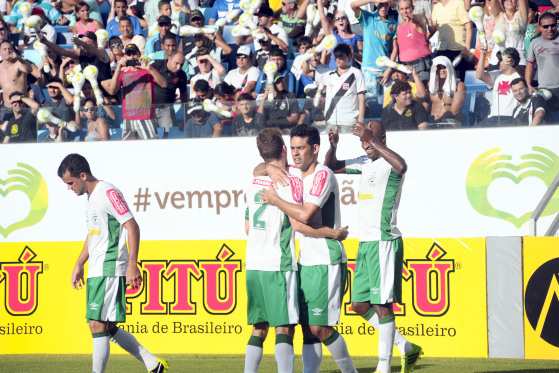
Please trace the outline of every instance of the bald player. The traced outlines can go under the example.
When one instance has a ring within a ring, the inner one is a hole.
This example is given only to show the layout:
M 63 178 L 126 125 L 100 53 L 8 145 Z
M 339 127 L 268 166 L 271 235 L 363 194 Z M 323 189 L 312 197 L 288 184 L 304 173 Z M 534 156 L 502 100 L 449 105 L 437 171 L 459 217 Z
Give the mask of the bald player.
M 336 150 L 339 138 L 335 131 L 329 131 L 330 148 L 326 155 L 325 164 L 337 173 L 361 174 L 358 197 L 359 224 L 358 231 L 359 245 L 352 291 L 352 308 L 379 331 L 379 360 L 376 373 L 390 373 L 392 346 L 396 342 L 402 356 L 401 373 L 410 373 L 423 351 L 420 347 L 405 340 L 395 328 L 395 317 L 392 310 L 392 304 L 401 302 L 401 278 L 403 259 L 403 243 L 400 232 L 396 226 L 396 213 L 398 208 L 403 181 L 407 166 L 403 158 L 386 146 L 386 134 L 382 123 L 374 121 L 365 126 L 357 125 L 353 132 L 360 137 L 362 147 L 366 154 L 357 158 L 343 161 L 336 160 Z

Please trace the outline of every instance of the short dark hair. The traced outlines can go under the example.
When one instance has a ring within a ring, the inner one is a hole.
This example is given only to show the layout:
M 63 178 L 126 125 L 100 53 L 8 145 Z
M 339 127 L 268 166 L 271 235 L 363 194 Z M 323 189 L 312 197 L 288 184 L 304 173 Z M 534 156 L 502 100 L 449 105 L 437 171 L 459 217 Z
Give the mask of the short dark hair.
M 114 0 L 114 5 L 116 5 L 116 3 L 124 3 L 126 7 L 128 7 L 128 3 L 127 0 Z
M 225 82 L 220 83 L 215 86 L 214 90 L 214 94 L 218 96 L 230 96 L 235 94 L 235 88 L 231 85 Z
M 171 5 L 170 1 L 168 0 L 160 0 L 158 3 L 158 7 L 159 11 L 162 7 L 162 6 L 168 4 L 166 5 Z
M 118 19 L 119 23 L 123 21 L 130 22 L 128 23 L 132 24 L 131 18 L 129 16 L 125 16 Z
M 280 130 L 276 128 L 265 128 L 258 133 L 256 140 L 258 149 L 261 156 L 266 162 L 281 159 L 282 150 L 285 146 Z
M 519 53 L 516 48 L 510 47 L 508 47 L 503 50 L 496 53 L 499 60 L 501 60 L 503 55 L 507 55 L 512 59 L 513 63 L 513 67 L 517 67 L 518 66 L 520 61 L 520 57 Z
M 404 81 L 398 80 L 396 80 L 393 84 L 391 88 L 391 95 L 398 95 L 403 92 L 410 91 L 411 91 L 411 87 L 409 83 Z
M 81 155 L 76 153 L 73 153 L 66 156 L 62 161 L 58 169 L 58 175 L 61 179 L 67 171 L 71 176 L 75 177 L 79 177 L 80 173 L 84 172 L 87 174 L 91 175 L 91 172 L 89 164 L 86 159 L 86 158 Z
M 283 57 L 285 61 L 285 55 L 283 51 L 278 47 L 272 47 L 269 53 L 270 58 L 271 57 L 274 56 L 278 57 Z
M 164 44 L 166 40 L 172 40 L 176 42 L 177 42 L 177 38 L 176 34 L 175 34 L 171 32 L 167 32 L 163 37 L 161 43 L 162 44 Z
M 307 36 L 304 36 L 297 39 L 296 42 L 297 47 L 301 46 L 303 44 L 307 44 L 312 45 L 312 40 L 311 38 Z
M 352 50 L 350 46 L 346 44 L 340 44 L 335 47 L 333 51 L 334 55 L 336 58 L 345 57 L 350 57 L 352 54 Z
M 10 99 L 14 96 L 19 95 L 19 96 L 23 96 L 25 95 L 21 92 L 19 91 L 15 91 L 11 93 L 10 94 L 8 98 Z
M 255 101 L 255 99 L 251 94 L 247 93 L 242 93 L 237 97 L 237 101 Z
M 202 92 L 207 93 L 209 92 L 211 87 L 210 86 L 208 81 L 204 79 L 199 79 L 194 83 L 193 90 Z
M 547 19 L 553 19 L 554 22 L 557 23 L 557 15 L 554 13 L 547 11 L 540 15 L 539 19 L 539 23 L 541 26 L 543 19 L 549 18 Z
M 527 85 L 524 79 L 522 78 L 516 78 L 511 81 L 511 86 L 515 85 L 519 83 L 523 83 L 526 87 Z
M 292 128 L 290 132 L 290 138 L 297 137 L 307 138 L 307 143 L 310 145 L 320 145 L 320 136 L 319 132 L 317 128 L 306 124 L 301 124 L 303 125 L 298 125 Z

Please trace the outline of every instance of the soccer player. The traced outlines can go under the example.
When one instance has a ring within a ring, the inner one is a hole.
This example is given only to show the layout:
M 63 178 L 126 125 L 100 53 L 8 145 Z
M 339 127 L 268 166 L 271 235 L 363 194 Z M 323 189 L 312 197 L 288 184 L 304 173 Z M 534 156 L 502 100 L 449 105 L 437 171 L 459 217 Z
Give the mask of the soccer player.
M 359 245 L 352 291 L 352 308 L 379 331 L 379 360 L 376 372 L 383 373 L 390 372 L 390 366 L 393 342 L 397 344 L 402 357 L 401 372 L 408 373 L 413 369 L 422 352 L 420 347 L 405 340 L 395 328 L 395 319 L 392 309 L 393 302 L 401 302 L 401 276 L 403 260 L 403 243 L 400 232 L 396 226 L 396 214 L 400 198 L 402 185 L 407 166 L 403 158 L 386 146 L 386 134 L 382 123 L 369 121 L 368 129 L 358 123 L 354 133 L 360 136 L 362 147 L 366 155 L 350 160 L 340 161 L 336 159 L 336 150 L 339 138 L 335 131 L 329 131 L 330 148 L 326 155 L 325 164 L 338 173 L 361 174 L 358 197 L 359 225 L 358 233 Z
M 272 179 L 266 176 L 255 176 L 246 190 L 247 209 L 245 219 L 245 226 L 247 233 L 246 281 L 248 304 L 248 323 L 254 327 L 247 346 L 244 373 L 257 373 L 262 356 L 262 346 L 270 326 L 275 327 L 276 336 L 275 355 L 279 373 L 293 372 L 294 359 L 293 342 L 294 327 L 299 320 L 297 293 L 297 267 L 294 246 L 294 230 L 316 237 L 330 237 L 334 239 L 343 239 L 348 235 L 345 228 L 337 229 L 322 227 L 315 229 L 291 219 L 276 207 L 263 202 L 261 196 L 263 189 L 272 187 Z M 268 128 L 260 131 L 256 138 L 258 150 L 266 165 L 274 166 L 285 172 L 287 171 L 287 151 L 280 131 L 275 128 Z M 277 186 L 277 193 L 287 201 L 298 204 L 302 202 L 303 187 L 301 178 L 290 176 L 288 186 Z
M 109 357 L 110 346 L 108 342 L 110 338 L 145 365 L 148 371 L 154 373 L 162 373 L 167 371 L 167 362 L 158 359 L 140 344 L 134 336 L 117 327 L 116 323 L 125 321 L 126 302 L 125 297 L 126 285 L 136 289 L 141 285 L 142 277 L 137 265 L 140 232 L 137 224 L 119 190 L 107 182 L 95 178 L 92 174 L 87 160 L 79 154 L 69 154 L 63 160 L 58 169 L 58 175 L 69 188 L 79 196 L 88 194 L 87 221 L 88 233 L 82 250 L 75 265 L 72 275 L 72 286 L 77 289 L 84 287 L 84 264 L 89 261 L 87 281 L 86 285 L 87 301 L 86 317 L 93 337 L 92 373 L 103 373 Z M 129 253 L 126 247 L 128 243 Z
M 322 357 L 322 349 L 321 342 L 325 344 L 342 373 L 352 373 L 356 372 L 343 337 L 333 328 L 339 321 L 341 304 L 346 281 L 346 264 L 347 260 L 344 248 L 340 241 L 327 238 L 315 238 L 302 233 L 300 240 L 299 272 L 300 276 L 300 322 L 303 327 L 304 338 L 303 355 L 304 373 L 318 373 Z M 298 204 L 282 199 L 272 187 L 263 193 L 263 201 L 278 207 L 291 218 L 312 226 L 326 226 L 336 228 L 340 226 L 340 212 L 338 184 L 332 170 L 317 162 L 320 145 L 319 131 L 314 127 L 306 125 L 298 125 L 291 130 L 291 152 L 294 164 L 300 173 L 303 180 L 303 204 Z M 266 171 L 272 174 L 273 167 L 267 167 Z

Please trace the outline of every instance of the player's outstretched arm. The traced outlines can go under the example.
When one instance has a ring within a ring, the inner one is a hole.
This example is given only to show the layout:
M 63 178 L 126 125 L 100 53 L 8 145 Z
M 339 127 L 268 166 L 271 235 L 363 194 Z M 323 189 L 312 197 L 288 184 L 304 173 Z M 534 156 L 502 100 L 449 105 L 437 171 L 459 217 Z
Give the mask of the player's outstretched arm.
M 126 284 L 134 289 L 138 288 L 141 284 L 142 280 L 141 274 L 138 268 L 137 264 L 139 252 L 140 230 L 136 220 L 133 218 L 124 223 L 123 226 L 127 232 L 127 240 L 129 252 L 129 258 L 127 271 L 126 278 Z
M 324 164 L 331 169 L 334 173 L 345 173 L 345 161 L 337 159 L 336 153 L 337 147 L 339 140 L 339 135 L 337 129 L 331 128 L 328 133 L 329 143 L 330 143 L 330 147 L 327 152 L 325 157 Z
M 86 237 L 83 246 L 82 250 L 79 255 L 73 270 L 72 275 L 72 286 L 76 289 L 81 289 L 84 285 L 84 266 L 88 259 L 89 254 L 88 253 L 88 248 L 87 244 L 88 240 L 88 237 Z
M 263 202 L 276 206 L 291 218 L 303 223 L 307 225 L 314 214 L 321 208 L 318 206 L 313 204 L 307 203 L 303 203 L 302 205 L 288 202 L 279 197 L 279 196 L 274 188 L 269 188 L 264 190 L 261 195 Z
M 300 233 L 304 234 L 305 236 L 317 238 L 329 238 L 334 239 L 339 241 L 343 241 L 347 237 L 348 233 L 348 228 L 347 226 L 340 228 L 332 228 L 325 226 L 318 228 L 314 228 L 306 224 L 304 224 L 294 219 L 290 218 L 290 222 L 293 229 Z

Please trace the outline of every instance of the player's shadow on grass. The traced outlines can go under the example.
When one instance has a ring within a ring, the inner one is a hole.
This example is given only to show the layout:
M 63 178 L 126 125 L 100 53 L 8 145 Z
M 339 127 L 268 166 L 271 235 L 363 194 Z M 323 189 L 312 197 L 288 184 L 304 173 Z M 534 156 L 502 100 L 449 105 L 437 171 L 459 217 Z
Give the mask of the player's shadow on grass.
M 376 367 L 377 366 L 373 366 L 371 367 L 365 367 L 357 368 L 358 373 L 370 373 L 375 371 Z M 419 371 L 423 369 L 428 368 L 432 366 L 431 364 L 421 364 L 414 367 L 414 372 Z M 401 370 L 400 366 L 392 366 L 391 368 L 391 372 L 394 373 L 399 373 Z M 325 371 L 325 373 L 339 373 L 339 370 L 327 370 L 329 371 Z M 527 373 L 529 372 L 525 371 L 520 372 L 519 370 L 519 373 Z M 492 372 L 478 372 L 481 373 L 494 373 Z M 546 370 L 545 372 L 549 373 L 550 371 Z M 500 372 L 498 373 L 502 373 L 504 372 Z
M 559 373 L 559 368 L 545 368 L 537 369 L 527 368 L 525 369 L 524 369 L 507 370 L 506 373 Z M 476 370 L 475 373 L 502 373 L 505 371 L 503 370 Z

